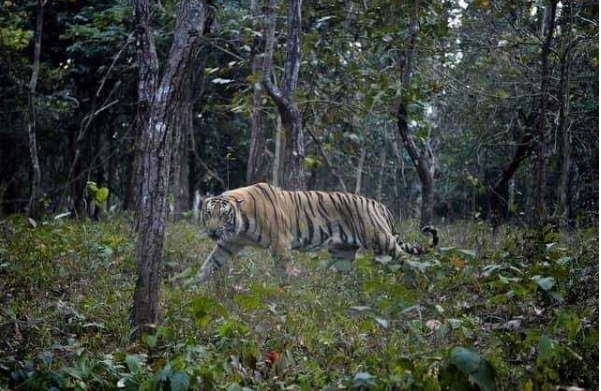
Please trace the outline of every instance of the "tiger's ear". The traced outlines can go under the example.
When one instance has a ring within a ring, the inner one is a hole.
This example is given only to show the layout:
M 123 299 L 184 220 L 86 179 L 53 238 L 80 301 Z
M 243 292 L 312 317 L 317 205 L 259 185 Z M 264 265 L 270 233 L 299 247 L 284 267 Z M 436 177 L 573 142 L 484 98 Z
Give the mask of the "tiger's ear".
M 242 206 L 245 202 L 246 204 L 246 200 L 244 199 L 238 198 L 237 197 L 236 202 L 238 206 Z

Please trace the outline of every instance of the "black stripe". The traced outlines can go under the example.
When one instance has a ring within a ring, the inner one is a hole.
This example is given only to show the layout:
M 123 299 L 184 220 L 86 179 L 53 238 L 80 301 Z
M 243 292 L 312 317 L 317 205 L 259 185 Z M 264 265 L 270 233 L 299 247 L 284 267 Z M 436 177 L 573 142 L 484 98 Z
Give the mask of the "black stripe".
M 242 219 L 244 223 L 244 233 L 245 233 L 249 230 L 250 224 L 250 222 L 248 218 L 244 212 L 240 211 L 240 214 Z
M 342 195 L 339 196 L 343 205 L 345 206 L 349 213 L 350 218 L 349 219 L 350 226 L 352 233 L 351 231 L 353 238 L 353 244 L 357 244 L 357 237 L 359 234 L 357 226 L 358 220 L 358 218 L 354 218 L 351 208 L 347 199 L 349 199 L 349 195 L 348 194 L 344 194 L 338 193 Z
M 223 266 L 223 262 L 222 264 L 216 257 L 213 257 L 212 262 L 212 263 L 216 264 L 218 268 L 222 267 Z
M 347 243 L 347 240 L 348 238 L 341 224 L 339 222 L 338 226 L 340 231 L 341 239 L 342 243 Z
M 224 246 L 218 243 L 217 246 L 229 255 L 232 256 L 233 254 L 233 252 L 232 252 Z
M 301 201 L 299 192 L 294 192 L 295 207 L 296 225 L 296 234 L 297 240 L 298 240 L 300 244 L 301 242 L 302 233 L 300 229 L 301 215 L 301 209 L 302 201 Z
M 361 210 L 358 205 L 357 201 L 358 197 L 356 196 L 349 196 L 349 197 L 352 201 L 354 208 L 356 211 L 357 215 L 357 219 L 359 223 L 359 227 L 360 231 L 359 235 L 359 239 L 363 247 L 367 247 L 365 242 L 366 238 L 366 229 L 363 214 Z
M 312 243 L 314 234 L 314 228 L 312 220 L 306 211 L 305 210 L 305 215 L 307 220 L 308 228 L 308 235 L 309 233 L 308 242 L 311 243 Z
M 302 193 L 304 194 L 307 199 L 307 204 L 310 210 L 313 217 L 315 217 L 316 216 L 312 205 L 314 203 L 312 203 L 310 195 L 313 195 L 312 192 L 303 191 Z
M 273 212 L 275 217 L 276 226 L 277 224 L 278 226 L 275 228 L 279 230 L 279 226 L 278 217 L 277 209 L 275 204 L 268 192 L 259 185 L 257 187 L 267 198 L 270 202 L 273 208 Z
M 259 227 L 259 222 L 257 212 L 257 202 L 255 198 L 252 194 L 253 193 L 249 192 L 249 196 L 252 198 L 253 202 L 253 206 L 255 222 L 255 226 L 254 233 L 252 234 L 256 234 Z
M 339 200 L 339 202 L 338 203 L 334 202 L 334 204 L 344 220 L 350 231 L 350 235 L 351 235 L 353 240 L 353 244 L 356 244 L 356 241 L 354 231 L 355 231 L 354 224 L 352 216 L 348 216 L 345 211 L 343 205 L 344 205 L 344 201 L 342 198 L 341 193 L 334 193 Z
M 324 205 L 324 201 L 323 196 L 320 191 L 317 193 L 318 201 L 317 206 L 318 211 L 322 217 L 326 220 L 330 219 L 329 218 L 329 214 L 325 208 Z
M 384 247 L 387 253 L 389 250 L 390 241 L 390 237 L 389 235 L 385 235 L 385 242 Z
M 373 228 L 375 228 L 377 227 L 375 222 L 372 216 L 372 212 L 369 209 L 369 203 L 367 199 L 363 197 L 360 197 L 361 202 L 362 206 L 365 210 L 368 217 Z M 365 201 L 365 206 L 363 206 L 363 204 Z
M 328 235 L 323 231 L 322 227 L 319 227 L 320 235 L 320 243 L 318 244 L 322 244 L 328 239 Z
M 331 237 L 333 232 L 331 224 L 332 223 L 328 220 L 326 223 L 326 226 L 328 230 L 328 234 L 330 238 Z

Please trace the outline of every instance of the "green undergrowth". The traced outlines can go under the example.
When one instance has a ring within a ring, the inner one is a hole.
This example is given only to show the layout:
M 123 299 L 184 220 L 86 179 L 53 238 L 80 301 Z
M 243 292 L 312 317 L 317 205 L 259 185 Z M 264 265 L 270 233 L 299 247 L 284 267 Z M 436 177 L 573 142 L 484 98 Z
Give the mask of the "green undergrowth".
M 113 219 L 100 222 L 55 220 L 34 224 L 20 217 L 0 221 L 0 389 L 124 389 L 128 390 L 245 389 L 313 389 L 532 390 L 574 386 L 594 389 L 598 387 L 598 230 L 563 233 L 545 232 L 544 238 L 514 227 L 504 227 L 493 237 L 487 224 L 462 222 L 440 227 L 441 247 L 422 257 L 407 257 L 403 264 L 364 253 L 352 264 L 332 264 L 326 254 L 294 254 L 302 276 L 284 281 L 276 277 L 272 259 L 266 251 L 245 249 L 230 265 L 202 286 L 184 288 L 184 282 L 195 273 L 213 247 L 195 224 L 185 221 L 171 224 L 167 230 L 160 320 L 153 333 L 131 343 L 129 317 L 136 270 L 134 234 L 126 219 Z M 408 224 L 400 228 L 407 241 L 427 241 Z

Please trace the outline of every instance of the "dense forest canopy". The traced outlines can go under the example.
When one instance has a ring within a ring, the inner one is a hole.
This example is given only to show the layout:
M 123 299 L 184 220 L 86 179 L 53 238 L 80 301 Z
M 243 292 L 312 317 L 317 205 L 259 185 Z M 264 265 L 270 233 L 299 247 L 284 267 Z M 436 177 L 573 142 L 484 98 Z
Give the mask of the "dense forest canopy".
M 536 130 L 540 108 L 542 24 L 545 10 L 544 3 L 505 1 L 433 1 L 420 5 L 411 85 L 400 93 L 399 62 L 410 35 L 410 4 L 369 1 L 306 2 L 302 6 L 300 74 L 294 96 L 302 117 L 304 162 L 309 189 L 340 190 L 342 186 L 385 201 L 402 217 L 417 217 L 416 202 L 420 195 L 419 178 L 397 132 L 396 108 L 402 97 L 408 104 L 411 132 L 419 150 L 427 157 L 434 180 L 436 214 L 442 216 L 487 218 L 490 209 L 489 190 L 497 182 L 525 137 Z M 35 112 L 44 205 L 48 211 L 83 210 L 82 201 L 90 196 L 86 181 L 101 183 L 110 188 L 109 205 L 131 209 L 137 97 L 137 63 L 132 10 L 127 2 L 49 2 L 44 8 Z M 213 194 L 262 179 L 272 182 L 278 114 L 274 102 L 264 91 L 256 100 L 253 87 L 260 83 L 262 69 L 253 65 L 254 56 L 263 56 L 265 28 L 260 5 L 228 1 L 215 4 L 215 20 L 190 73 L 189 123 L 172 159 L 181 160 L 183 190 L 170 192 L 189 210 L 194 191 Z M 548 62 L 549 76 L 544 147 L 546 166 L 544 199 L 550 216 L 557 203 L 563 156 L 562 132 L 568 132 L 567 214 L 572 224 L 588 224 L 596 220 L 598 177 L 598 45 L 597 2 L 558 2 Z M 32 66 L 33 41 L 37 2 L 3 3 L 1 80 L 2 108 L 2 168 L 0 174 L 2 210 L 7 213 L 25 210 L 31 189 L 31 164 L 28 151 L 27 120 L 27 92 Z M 531 211 L 535 159 L 525 158 L 513 178 L 501 188 L 504 214 L 522 222 Z M 158 57 L 164 61 L 172 40 L 175 3 L 151 4 Z M 274 56 L 274 78 L 281 79 L 286 52 L 286 5 L 278 10 Z M 253 178 L 247 178 L 252 117 L 256 111 L 264 134 L 264 149 L 252 163 L 258 167 Z
M 232 1 L 210 0 L 6 0 L 0 3 L 0 262 L 0 389 L 339 389 L 486 390 L 598 388 L 599 2 L 591 0 L 434 0 Z M 431 235 L 427 246 L 419 232 Z

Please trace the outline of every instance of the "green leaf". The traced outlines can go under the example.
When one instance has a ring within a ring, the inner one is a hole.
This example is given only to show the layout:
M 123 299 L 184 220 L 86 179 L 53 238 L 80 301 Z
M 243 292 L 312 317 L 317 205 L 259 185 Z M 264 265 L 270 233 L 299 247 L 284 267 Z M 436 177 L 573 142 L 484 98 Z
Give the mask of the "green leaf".
M 538 358 L 543 361 L 547 361 L 554 357 L 558 347 L 557 342 L 546 335 L 541 335 L 538 341 Z
M 374 317 L 374 320 L 382 327 L 386 329 L 389 327 L 389 321 L 386 319 L 378 317 Z
M 96 182 L 90 181 L 88 181 L 87 184 L 88 188 L 91 192 L 95 193 L 99 190 L 98 189 Z
M 495 379 L 496 375 L 495 370 L 489 362 L 481 357 L 478 353 L 470 349 L 459 347 L 454 347 L 450 353 L 450 363 L 456 366 L 462 372 L 467 375 L 485 391 L 489 391 L 494 390 Z
M 206 327 L 214 317 L 221 315 L 221 316 L 225 316 L 229 313 L 226 308 L 214 299 L 207 297 L 203 296 L 199 296 L 192 300 L 191 307 L 191 311 L 198 327 Z
M 357 373 L 356 373 L 352 380 L 353 389 L 354 388 L 359 388 L 369 386 L 374 386 L 376 377 L 372 375 L 367 372 L 359 372 Z
M 552 277 L 546 277 L 538 276 L 539 275 L 532 277 L 532 280 L 536 282 L 540 288 L 544 290 L 545 291 L 549 291 L 555 284 L 555 279 Z
M 349 307 L 349 312 L 350 310 L 351 314 L 359 314 L 369 312 L 371 309 L 371 307 L 367 306 L 353 306 Z
M 127 355 L 125 360 L 128 368 L 131 373 L 136 373 L 140 371 L 141 367 L 141 360 L 139 355 Z
M 150 348 L 154 348 L 156 346 L 158 339 L 157 335 L 156 334 L 154 335 L 144 335 L 142 339 L 145 344 Z
M 103 187 L 99 189 L 98 190 L 95 194 L 95 201 L 99 204 L 103 204 L 108 198 L 109 194 L 109 190 L 107 187 Z
M 186 373 L 182 372 L 177 372 L 170 377 L 170 381 L 171 391 L 185 391 L 189 389 L 190 382 L 190 378 L 189 377 Z
M 381 255 L 375 257 L 375 261 L 384 265 L 392 261 L 392 257 L 388 255 Z
M 450 355 L 450 362 L 455 365 L 463 372 L 469 375 L 478 370 L 481 359 L 479 355 L 475 352 L 471 350 L 461 347 L 456 347 L 451 350 Z
M 458 251 L 469 256 L 473 258 L 477 257 L 475 256 L 477 255 L 475 250 L 467 249 L 460 249 Z

